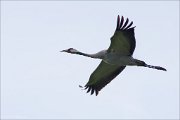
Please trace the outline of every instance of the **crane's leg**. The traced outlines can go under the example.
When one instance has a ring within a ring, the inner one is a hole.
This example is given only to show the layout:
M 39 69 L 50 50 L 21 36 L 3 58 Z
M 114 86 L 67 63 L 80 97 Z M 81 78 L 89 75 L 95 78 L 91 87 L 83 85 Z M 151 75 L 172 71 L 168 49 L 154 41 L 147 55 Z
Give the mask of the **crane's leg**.
M 155 69 L 160 70 L 167 71 L 165 68 L 158 66 L 149 65 L 147 64 L 143 61 L 142 61 L 135 59 L 136 65 L 138 66 L 142 66 Z
M 147 67 L 159 70 L 168 71 L 164 68 L 159 66 L 147 65 L 146 63 L 145 67 Z

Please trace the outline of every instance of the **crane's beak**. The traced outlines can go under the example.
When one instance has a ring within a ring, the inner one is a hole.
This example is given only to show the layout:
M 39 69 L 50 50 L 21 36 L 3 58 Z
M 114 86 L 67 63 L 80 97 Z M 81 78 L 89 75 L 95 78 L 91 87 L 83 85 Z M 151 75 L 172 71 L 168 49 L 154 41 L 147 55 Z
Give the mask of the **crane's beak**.
M 61 50 L 63 51 L 59 51 L 62 52 L 67 52 L 67 50 Z

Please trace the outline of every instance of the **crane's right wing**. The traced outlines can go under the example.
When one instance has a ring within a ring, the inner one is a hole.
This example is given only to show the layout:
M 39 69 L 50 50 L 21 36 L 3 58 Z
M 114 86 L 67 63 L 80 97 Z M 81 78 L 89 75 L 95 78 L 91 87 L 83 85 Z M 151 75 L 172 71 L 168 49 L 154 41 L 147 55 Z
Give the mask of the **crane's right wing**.
M 111 43 L 109 49 L 108 47 L 108 52 L 112 52 L 111 51 L 118 53 L 116 54 L 124 55 L 128 55 L 128 56 L 133 54 L 136 44 L 134 32 L 134 28 L 136 27 L 131 27 L 133 23 L 132 21 L 128 26 L 129 19 L 127 18 L 125 22 L 124 23 L 124 18 L 122 15 L 121 19 L 121 21 L 119 16 L 118 14 L 117 25 L 116 30 L 114 34 L 111 38 Z
M 123 71 L 126 66 L 121 66 L 111 65 L 106 63 L 102 60 L 98 67 L 95 70 L 91 75 L 88 82 L 85 86 L 85 89 L 89 89 L 87 91 L 87 93 L 91 91 L 91 96 L 95 91 L 97 97 L 99 91 L 114 79 L 117 75 Z

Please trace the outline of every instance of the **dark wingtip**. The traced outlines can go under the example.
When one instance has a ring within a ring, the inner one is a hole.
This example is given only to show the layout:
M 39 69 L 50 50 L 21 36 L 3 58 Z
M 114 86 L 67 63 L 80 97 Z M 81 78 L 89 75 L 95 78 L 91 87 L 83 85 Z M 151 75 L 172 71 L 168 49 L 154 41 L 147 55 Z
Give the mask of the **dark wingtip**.
M 119 21 L 120 20 L 120 16 L 118 14 L 117 20 Z
M 92 87 L 91 94 L 91 96 L 94 92 L 94 89 Z
M 133 22 L 133 21 L 124 29 L 127 30 L 128 29 L 132 26 Z M 131 27 L 133 28 L 135 28 L 135 27 Z
M 88 87 L 87 93 L 91 91 L 91 87 Z
M 122 15 L 121 19 L 120 24 L 118 29 L 120 30 L 124 22 L 124 17 Z
M 87 93 L 90 93 L 91 95 L 95 94 L 97 96 L 99 92 L 97 89 L 92 86 L 87 85 L 83 86 L 85 87 L 84 90 L 88 89 L 87 90 Z
M 96 97 L 98 95 L 99 91 L 97 90 L 95 90 Z
M 118 30 L 120 22 L 120 16 L 118 14 L 117 21 L 117 25 L 116 30 Z
M 85 88 L 84 87 L 85 91 L 88 87 L 89 86 L 84 86 Z
M 123 16 L 121 16 L 121 19 L 120 16 L 118 15 L 118 17 L 117 17 L 117 27 L 116 27 L 116 30 L 118 31 L 118 30 L 127 30 L 132 28 L 135 28 L 135 27 L 131 27 L 132 26 L 133 22 L 131 21 L 131 23 L 129 24 L 129 19 L 127 17 L 125 23 L 124 23 L 124 17 Z M 128 24 L 129 24 L 129 25 Z
M 127 18 L 125 23 L 121 29 L 123 30 L 127 25 L 129 21 L 129 19 Z

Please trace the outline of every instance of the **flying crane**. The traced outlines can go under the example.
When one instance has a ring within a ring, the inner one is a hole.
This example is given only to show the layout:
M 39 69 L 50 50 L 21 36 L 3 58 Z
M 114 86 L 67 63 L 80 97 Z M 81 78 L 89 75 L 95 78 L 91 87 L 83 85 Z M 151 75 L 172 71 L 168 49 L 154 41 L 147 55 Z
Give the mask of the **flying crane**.
M 129 19 L 124 20 L 124 18 L 122 15 L 121 20 L 118 14 L 117 21 L 117 26 L 114 34 L 111 38 L 111 43 L 108 49 L 107 50 L 103 50 L 97 53 L 93 54 L 89 54 L 81 52 L 73 48 L 65 49 L 67 50 L 63 50 L 60 52 L 65 52 L 73 54 L 83 55 L 84 56 L 93 58 L 102 59 L 101 63 L 99 65 L 95 70 L 90 76 L 89 80 L 85 86 L 83 86 L 87 89 L 87 93 L 90 92 L 92 96 L 95 92 L 96 96 L 97 96 L 100 90 L 113 80 L 114 78 L 124 70 L 126 66 L 141 66 L 155 69 L 160 70 L 166 71 L 166 69 L 162 67 L 158 66 L 149 65 L 147 64 L 143 61 L 133 58 L 133 54 L 136 44 L 134 32 L 134 27 L 132 27 L 133 22 L 130 22 L 130 25 L 129 23 Z

